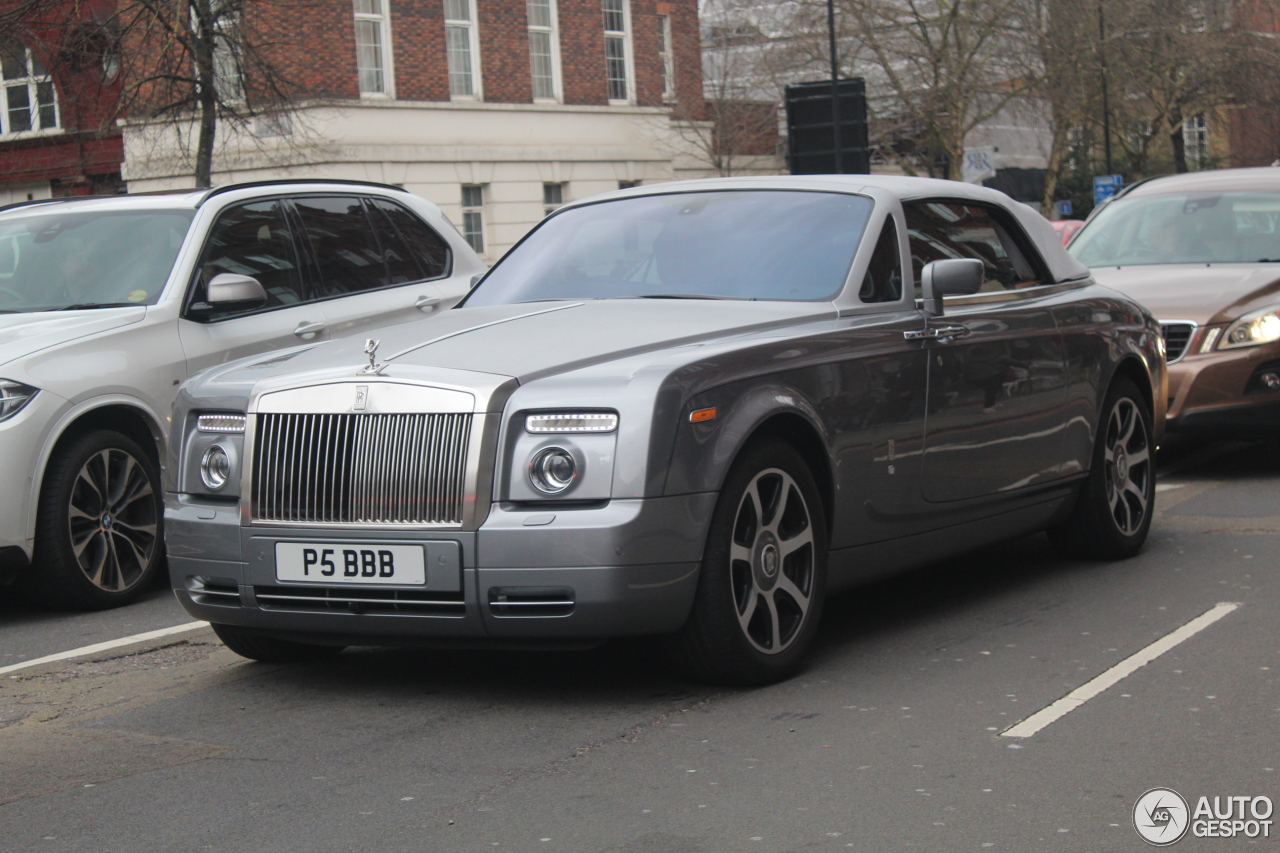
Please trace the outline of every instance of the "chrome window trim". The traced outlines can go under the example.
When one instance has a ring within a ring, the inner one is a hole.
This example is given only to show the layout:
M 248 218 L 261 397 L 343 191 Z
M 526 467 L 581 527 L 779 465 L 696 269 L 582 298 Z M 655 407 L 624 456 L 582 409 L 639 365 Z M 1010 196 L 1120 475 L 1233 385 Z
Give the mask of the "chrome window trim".
M 1086 287 L 1095 283 L 1092 279 L 1083 279 L 1011 290 L 1005 290 L 969 295 L 944 297 L 944 305 L 965 305 L 1017 301 L 1037 298 Z M 915 299 L 915 306 L 918 310 L 923 308 L 923 300 Z

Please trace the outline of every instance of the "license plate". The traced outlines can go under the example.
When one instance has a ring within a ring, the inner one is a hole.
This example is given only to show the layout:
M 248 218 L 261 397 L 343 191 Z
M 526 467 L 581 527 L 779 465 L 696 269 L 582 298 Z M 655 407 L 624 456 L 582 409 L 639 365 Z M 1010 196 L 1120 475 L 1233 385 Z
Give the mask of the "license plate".
M 419 545 L 351 544 L 329 542 L 323 543 L 282 543 L 275 544 L 276 579 L 283 582 L 311 582 L 316 583 L 426 585 L 426 567 L 423 547 Z

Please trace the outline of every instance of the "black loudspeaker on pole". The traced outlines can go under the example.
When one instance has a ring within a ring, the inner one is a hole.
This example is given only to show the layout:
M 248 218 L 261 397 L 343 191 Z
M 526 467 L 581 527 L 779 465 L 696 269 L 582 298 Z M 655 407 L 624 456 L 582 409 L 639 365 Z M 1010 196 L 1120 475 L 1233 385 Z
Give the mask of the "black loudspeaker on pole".
M 846 78 L 837 82 L 838 104 L 833 103 L 831 80 L 794 84 L 786 87 L 785 95 L 789 146 L 789 166 L 791 174 L 870 174 L 865 83 L 862 78 Z M 838 134 L 833 118 L 837 114 L 839 118 Z

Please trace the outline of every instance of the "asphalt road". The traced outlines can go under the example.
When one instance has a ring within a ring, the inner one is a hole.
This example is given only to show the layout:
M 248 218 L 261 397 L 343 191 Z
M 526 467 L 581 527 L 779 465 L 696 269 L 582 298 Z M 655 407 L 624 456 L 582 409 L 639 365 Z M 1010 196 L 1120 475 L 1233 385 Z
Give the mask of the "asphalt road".
M 1120 564 L 1079 563 L 1057 557 L 1043 536 L 1027 537 L 832 599 L 810 667 L 793 681 L 759 690 L 711 689 L 672 678 L 647 643 L 630 641 L 579 654 L 353 650 L 326 664 L 287 667 L 244 663 L 203 631 L 131 649 L 20 671 L 0 682 L 0 844 L 4 851 L 581 851 L 585 853 L 701 853 L 705 851 L 1133 851 L 1149 849 L 1131 825 L 1134 801 L 1151 787 L 1171 787 L 1187 798 L 1264 795 L 1280 801 L 1280 757 L 1276 734 L 1280 688 L 1280 453 L 1255 445 L 1189 446 L 1165 455 L 1157 519 L 1144 554 Z M 92 616 L 30 613 L 11 603 L 0 609 L 0 654 L 36 656 L 188 619 L 162 594 L 133 609 Z M 1026 739 L 1000 733 L 1222 602 L 1241 606 Z M 1276 850 L 1280 816 L 1270 839 L 1184 837 L 1176 851 Z

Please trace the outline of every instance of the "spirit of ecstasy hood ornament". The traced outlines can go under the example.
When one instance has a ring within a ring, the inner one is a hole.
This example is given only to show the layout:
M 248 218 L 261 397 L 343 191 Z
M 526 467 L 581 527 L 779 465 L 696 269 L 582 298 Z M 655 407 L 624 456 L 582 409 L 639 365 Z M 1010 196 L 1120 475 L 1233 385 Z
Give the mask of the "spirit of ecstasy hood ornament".
M 364 348 L 364 353 L 368 356 L 369 362 L 368 366 L 361 369 L 359 373 L 366 374 L 378 373 L 385 365 L 379 364 L 376 360 L 376 352 L 380 344 L 380 340 L 371 339 L 367 339 Z

